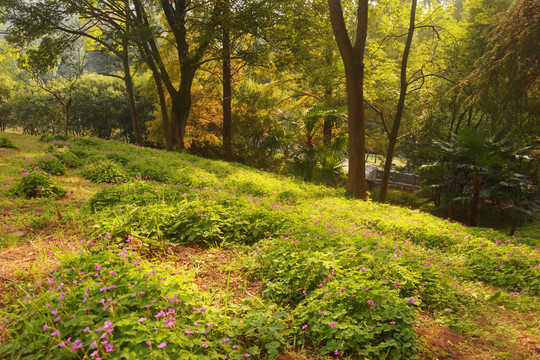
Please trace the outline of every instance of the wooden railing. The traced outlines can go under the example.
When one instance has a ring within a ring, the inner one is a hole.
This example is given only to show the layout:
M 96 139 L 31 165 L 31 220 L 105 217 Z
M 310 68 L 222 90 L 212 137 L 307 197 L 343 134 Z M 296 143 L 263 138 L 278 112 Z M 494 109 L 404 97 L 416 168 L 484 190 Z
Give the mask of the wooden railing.
M 414 174 L 407 174 L 394 171 L 391 171 L 390 175 L 389 186 L 391 188 L 413 191 L 419 189 L 421 185 L 421 176 Z M 381 184 L 383 174 L 383 170 L 375 169 L 369 175 L 367 179 L 368 184 L 377 186 Z

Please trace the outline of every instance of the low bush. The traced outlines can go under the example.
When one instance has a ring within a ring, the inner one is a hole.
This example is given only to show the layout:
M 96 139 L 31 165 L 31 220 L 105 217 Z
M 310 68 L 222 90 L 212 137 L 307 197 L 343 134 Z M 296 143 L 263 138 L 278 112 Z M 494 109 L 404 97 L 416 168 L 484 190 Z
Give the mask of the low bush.
M 53 139 L 52 135 L 45 133 L 41 135 L 40 135 L 38 139 L 41 142 L 48 143 L 46 142 L 51 142 Z
M 9 138 L 5 137 L 0 137 L 0 148 L 6 148 L 17 149 L 17 148 Z
M 65 175 L 67 171 L 66 167 L 62 161 L 55 157 L 51 154 L 47 154 L 31 162 L 31 167 L 38 167 L 49 174 L 54 175 Z
M 90 198 L 87 203 L 92 212 L 96 212 L 107 208 L 111 208 L 120 203 L 137 205 L 142 206 L 155 202 L 157 198 L 154 187 L 146 181 L 138 180 L 114 186 L 106 186 Z
M 134 176 L 142 178 L 142 179 L 156 181 L 165 183 L 173 180 L 173 177 L 169 167 L 165 167 L 164 164 L 157 163 L 151 160 L 136 160 L 138 161 L 133 161 L 127 164 L 127 168 L 130 173 Z
M 104 210 L 100 214 L 96 231 L 100 233 L 107 232 L 113 236 L 123 239 L 132 236 L 152 241 L 159 240 L 167 240 L 172 242 L 197 244 L 208 246 L 220 246 L 231 243 L 238 244 L 251 244 L 271 234 L 282 227 L 285 221 L 282 213 L 278 211 L 268 210 L 255 204 L 243 206 L 237 206 L 235 202 L 230 202 L 225 205 L 221 204 L 214 200 L 204 199 L 189 199 L 186 193 L 182 201 L 171 205 L 163 204 L 154 204 L 145 206 L 127 205 L 108 210 Z
M 11 190 L 15 195 L 28 198 L 35 197 L 62 197 L 68 192 L 56 184 L 51 177 L 51 176 L 40 169 L 36 167 L 37 168 L 26 169 L 23 173 L 21 179 L 14 186 Z
M 83 160 L 77 155 L 73 152 L 65 145 L 63 143 L 59 144 L 52 144 L 47 150 L 48 153 L 57 158 L 64 163 L 66 167 L 73 168 L 77 168 L 83 164 Z
M 84 178 L 97 183 L 118 183 L 123 182 L 127 180 L 127 175 L 125 169 L 119 165 L 111 161 L 105 160 L 95 163 L 91 163 L 84 166 L 81 171 L 81 174 Z

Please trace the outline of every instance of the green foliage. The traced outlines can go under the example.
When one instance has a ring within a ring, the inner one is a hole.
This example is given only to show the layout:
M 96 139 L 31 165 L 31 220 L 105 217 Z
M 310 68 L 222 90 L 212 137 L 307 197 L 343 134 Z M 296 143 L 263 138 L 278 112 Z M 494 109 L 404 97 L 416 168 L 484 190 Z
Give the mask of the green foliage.
M 424 167 L 427 179 L 426 188 L 429 192 L 432 200 L 439 206 L 446 208 L 448 216 L 453 219 L 465 222 L 466 218 L 469 225 L 474 226 L 482 209 L 491 206 L 512 223 L 531 221 L 534 215 L 530 210 L 535 191 L 532 182 L 517 172 L 523 160 L 528 158 L 528 149 L 518 149 L 513 141 L 505 135 L 504 129 L 491 137 L 481 131 L 471 128 L 467 128 L 462 131 L 449 142 L 437 141 L 439 149 L 439 159 L 436 164 Z
M 153 201 L 156 201 L 156 197 L 154 192 L 154 188 L 145 181 L 133 181 L 115 186 L 107 185 L 100 191 L 93 195 L 88 201 L 88 205 L 91 211 L 96 212 L 105 208 L 111 208 L 119 203 L 131 203 L 139 206 L 143 206 Z
M 405 191 L 397 190 L 393 190 L 389 189 L 387 195 L 386 202 L 393 205 L 409 207 L 409 208 L 414 209 L 422 208 L 424 204 L 430 200 L 422 197 L 420 192 L 412 193 Z M 378 188 L 371 192 L 370 197 L 373 201 L 374 200 L 378 199 Z
M 241 201 L 227 201 L 223 203 L 208 198 L 200 199 L 188 199 L 186 193 L 172 205 L 155 203 L 144 206 L 147 199 L 152 198 L 153 194 L 142 189 L 140 195 L 127 196 L 137 205 L 132 205 L 125 199 L 121 199 L 126 205 L 117 207 L 101 213 L 95 231 L 101 234 L 108 233 L 121 239 L 131 236 L 143 239 L 147 242 L 158 240 L 167 240 L 172 242 L 189 243 L 195 243 L 208 246 L 222 246 L 226 244 L 250 244 L 271 234 L 283 226 L 284 220 L 278 212 L 268 210 L 247 200 Z M 120 191 L 115 189 L 99 194 L 100 200 L 105 194 L 112 197 Z
M 70 150 L 65 143 L 61 142 L 58 143 L 53 141 L 52 145 L 48 146 L 47 152 L 48 152 L 61 161 L 69 168 L 76 168 L 84 164 L 80 157 Z
M 7 327 L 10 331 L 8 344 L 0 348 L 0 358 L 34 358 L 75 359 L 97 355 L 111 359 L 137 358 L 146 359 L 175 359 L 180 358 L 215 359 L 224 357 L 239 360 L 248 354 L 254 357 L 269 353 L 276 357 L 283 341 L 282 335 L 276 332 L 269 332 L 265 325 L 270 323 L 273 328 L 284 328 L 269 310 L 263 312 L 253 309 L 242 315 L 242 320 L 223 313 L 218 308 L 208 307 L 209 299 L 193 282 L 193 276 L 188 273 L 173 275 L 166 264 L 156 265 L 143 260 L 127 248 L 112 251 L 102 248 L 93 248 L 64 261 L 63 266 L 55 271 L 50 279 L 25 287 L 26 296 L 8 316 Z
M 42 142 L 47 143 L 52 141 L 53 139 L 53 138 L 50 134 L 44 133 L 39 136 L 39 141 Z
M 31 167 L 38 167 L 42 170 L 49 174 L 54 175 L 65 175 L 67 171 L 66 167 L 63 162 L 56 157 L 49 153 L 31 162 Z
M 34 197 L 61 197 L 65 195 L 67 191 L 56 184 L 50 175 L 38 168 L 30 168 L 32 169 L 27 169 L 23 172 L 22 177 L 19 181 L 11 190 L 11 191 L 18 196 L 29 198 Z
M 0 148 L 6 148 L 17 149 L 17 148 L 9 138 L 5 137 L 0 137 Z
M 91 181 L 98 183 L 117 183 L 124 182 L 127 178 L 126 172 L 124 168 L 117 164 L 108 160 L 104 160 L 96 163 L 90 163 L 84 166 L 81 171 L 81 175 L 85 178 Z

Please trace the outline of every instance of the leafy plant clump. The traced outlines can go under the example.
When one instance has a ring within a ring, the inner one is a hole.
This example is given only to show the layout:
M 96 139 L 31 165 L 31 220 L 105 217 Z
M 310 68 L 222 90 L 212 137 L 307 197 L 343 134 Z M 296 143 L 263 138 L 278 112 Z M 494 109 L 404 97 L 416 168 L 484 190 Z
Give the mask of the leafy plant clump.
M 237 360 L 267 353 L 277 357 L 283 338 L 278 332 L 270 333 L 261 325 L 261 333 L 245 325 L 257 323 L 262 317 L 272 329 L 281 321 L 255 310 L 245 314 L 245 322 L 208 306 L 208 299 L 193 282 L 193 278 L 190 274 L 172 275 L 166 264 L 156 265 L 143 260 L 129 248 L 111 250 L 96 248 L 71 258 L 46 281 L 39 281 L 25 289 L 26 293 L 19 306 L 6 314 L 7 319 L 2 319 L 6 330 L 7 344 L 0 349 L 0 358 L 25 358 L 78 359 L 85 358 L 122 359 L 128 358 L 139 359 L 230 359 Z
M 50 154 L 57 158 L 64 163 L 66 167 L 73 168 L 77 168 L 83 164 L 83 160 L 62 143 L 58 144 L 54 144 L 50 146 L 47 150 Z
M 67 192 L 66 190 L 56 184 L 49 174 L 43 171 L 40 168 L 36 167 L 35 168 L 27 169 L 23 172 L 22 177 L 16 185 L 12 188 L 12 192 L 18 196 L 27 198 L 38 197 L 54 197 L 58 198 L 64 196 Z
M 127 180 L 127 175 L 123 167 L 111 161 L 105 160 L 100 162 L 95 163 L 91 163 L 83 167 L 81 174 L 84 178 L 97 183 L 118 183 L 123 182 Z
M 157 202 L 168 201 L 174 201 L 182 196 L 179 195 L 180 187 L 166 186 L 158 187 L 145 180 L 139 179 L 124 183 L 105 187 L 94 195 L 88 201 L 88 206 L 92 212 L 97 212 L 105 209 L 128 204 L 140 206 L 152 205 Z
M 208 246 L 221 246 L 225 244 L 251 244 L 271 234 L 282 227 L 285 221 L 282 213 L 254 205 L 236 206 L 238 204 L 220 204 L 214 200 L 204 199 L 196 199 L 188 200 L 186 195 L 179 201 L 172 205 L 162 204 L 154 204 L 142 206 L 128 204 L 100 212 L 96 231 L 100 233 L 109 233 L 113 236 L 123 239 L 132 236 L 148 240 L 167 240 L 172 242 L 196 244 Z M 148 195 L 143 195 L 134 201 L 141 201 L 141 205 L 146 201 Z M 115 189 L 108 193 L 114 198 Z M 101 206 L 95 200 L 93 206 Z
M 66 167 L 62 161 L 50 154 L 48 154 L 32 162 L 31 165 L 34 167 L 38 167 L 49 174 L 54 175 L 65 175 L 67 171 Z
M 5 137 L 0 137 L 0 148 L 6 148 L 17 149 L 17 148 L 9 138 Z

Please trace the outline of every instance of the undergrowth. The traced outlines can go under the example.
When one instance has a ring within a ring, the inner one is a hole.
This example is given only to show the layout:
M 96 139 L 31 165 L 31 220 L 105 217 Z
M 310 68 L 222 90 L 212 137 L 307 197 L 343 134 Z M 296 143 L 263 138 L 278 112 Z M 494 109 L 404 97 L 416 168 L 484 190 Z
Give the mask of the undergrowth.
M 275 358 L 287 348 L 313 348 L 321 355 L 352 358 L 407 359 L 418 358 L 419 343 L 414 329 L 419 311 L 433 314 L 443 323 L 458 329 L 465 329 L 462 319 L 479 299 L 455 283 L 466 282 L 488 284 L 494 288 L 487 302 L 523 299 L 525 303 L 540 294 L 540 251 L 535 244 L 487 230 L 474 230 L 413 210 L 347 198 L 341 190 L 312 185 L 232 164 L 87 138 L 53 140 L 47 151 L 67 166 L 82 167 L 80 174 L 89 180 L 103 184 L 101 189 L 89 199 L 84 212 L 95 223 L 87 233 L 91 240 L 78 256 L 64 261 L 51 279 L 24 288 L 26 299 L 11 309 L 12 316 L 4 315 L 5 338 L 11 339 L 1 354 L 23 358 L 184 358 Z M 235 308 L 219 305 L 212 306 L 188 273 L 176 273 L 164 263 L 143 261 L 134 242 L 145 248 L 161 248 L 174 244 L 205 247 L 232 247 L 251 244 L 253 253 L 243 259 L 243 272 L 263 283 L 262 297 Z

